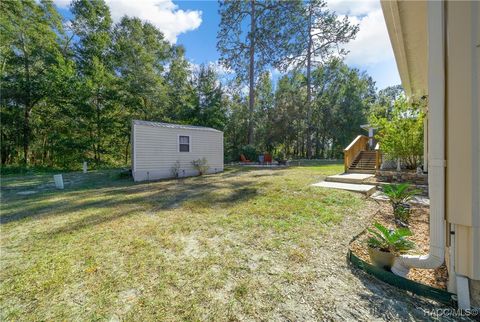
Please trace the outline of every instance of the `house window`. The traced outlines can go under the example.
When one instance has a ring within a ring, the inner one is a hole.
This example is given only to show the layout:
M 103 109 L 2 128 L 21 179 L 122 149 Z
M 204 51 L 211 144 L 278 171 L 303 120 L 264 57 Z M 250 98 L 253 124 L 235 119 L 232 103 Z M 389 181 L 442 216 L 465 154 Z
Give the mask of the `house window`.
M 189 152 L 190 148 L 190 137 L 188 136 L 179 136 L 179 151 L 182 152 Z

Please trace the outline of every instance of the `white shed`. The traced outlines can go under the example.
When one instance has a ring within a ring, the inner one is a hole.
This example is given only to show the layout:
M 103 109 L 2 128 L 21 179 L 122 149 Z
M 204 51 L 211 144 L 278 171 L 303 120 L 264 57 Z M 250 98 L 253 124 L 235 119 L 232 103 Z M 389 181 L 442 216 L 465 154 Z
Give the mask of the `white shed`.
M 223 136 L 223 132 L 212 128 L 196 126 L 134 120 L 132 124 L 132 174 L 135 181 L 153 180 L 173 177 L 175 173 L 171 170 L 178 167 L 178 173 L 180 177 L 198 175 L 198 171 L 192 166 L 192 161 L 205 158 L 209 167 L 206 173 L 214 173 L 223 171 L 224 167 Z

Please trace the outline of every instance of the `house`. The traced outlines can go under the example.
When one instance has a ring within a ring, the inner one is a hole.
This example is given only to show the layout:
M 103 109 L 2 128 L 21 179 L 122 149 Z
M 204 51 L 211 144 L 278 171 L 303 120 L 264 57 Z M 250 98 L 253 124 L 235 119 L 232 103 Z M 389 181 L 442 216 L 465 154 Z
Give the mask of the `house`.
M 208 169 L 205 173 L 214 173 L 223 171 L 224 167 L 223 138 L 223 132 L 212 128 L 196 126 L 134 120 L 132 124 L 131 136 L 132 148 L 132 174 L 135 181 L 144 181 L 168 178 L 177 176 L 182 177 L 198 175 L 200 173 L 193 166 L 192 161 L 206 158 Z
M 446 262 L 449 277 L 448 290 L 457 294 L 459 308 L 480 307 L 480 145 L 480 98 L 479 94 L 480 78 L 480 1 L 382 1 L 381 5 L 402 83 L 408 97 L 427 98 L 428 104 L 425 125 L 425 156 L 429 182 L 430 208 L 430 251 L 428 256 L 403 256 L 396 260 L 392 272 L 403 275 L 411 268 L 434 268 Z

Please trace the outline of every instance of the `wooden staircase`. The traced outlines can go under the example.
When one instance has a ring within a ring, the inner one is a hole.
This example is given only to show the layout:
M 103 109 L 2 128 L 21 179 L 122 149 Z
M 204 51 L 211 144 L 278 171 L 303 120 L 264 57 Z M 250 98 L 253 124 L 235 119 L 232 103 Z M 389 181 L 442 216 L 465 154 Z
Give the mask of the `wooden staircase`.
M 368 150 L 368 144 L 369 138 L 363 135 L 358 135 L 355 139 L 344 151 L 344 164 L 346 173 L 357 173 L 374 174 L 377 168 L 379 169 L 381 161 L 380 162 L 381 157 L 378 144 L 375 148 L 375 150 Z
M 347 171 L 347 172 L 352 173 L 375 173 L 376 167 L 376 152 L 374 151 L 368 151 L 364 150 L 366 151 L 361 151 L 349 167 Z

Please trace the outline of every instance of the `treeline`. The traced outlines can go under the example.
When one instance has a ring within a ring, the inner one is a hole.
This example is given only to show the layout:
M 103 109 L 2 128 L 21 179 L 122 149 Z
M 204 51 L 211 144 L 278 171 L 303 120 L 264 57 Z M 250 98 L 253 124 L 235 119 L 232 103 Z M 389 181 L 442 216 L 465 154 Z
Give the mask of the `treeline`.
M 311 112 L 308 111 L 305 104 L 307 85 L 305 74 L 299 71 L 289 73 L 279 78 L 274 89 L 272 85 L 270 73 L 263 73 L 256 87 L 256 103 L 254 115 L 254 147 L 259 152 L 268 152 L 294 158 L 307 158 L 307 136 L 311 132 L 312 152 L 313 158 L 342 158 L 344 149 L 362 130 L 359 126 L 366 123 L 369 110 L 376 97 L 374 83 L 371 78 L 367 75 L 347 66 L 339 60 L 334 60 L 329 63 L 315 69 L 312 75 L 312 93 Z M 226 149 L 233 156 L 239 155 L 248 143 L 248 102 L 238 93 L 229 106 L 229 121 L 225 127 Z
M 130 125 L 132 119 L 191 124 L 213 127 L 225 131 L 225 161 L 238 160 L 239 154 L 246 149 L 285 155 L 289 157 L 339 157 L 343 148 L 360 131 L 359 125 L 366 122 L 368 110 L 372 102 L 377 101 L 373 80 L 365 74 L 348 67 L 337 57 L 308 68 L 300 66 L 273 81 L 269 73 L 259 68 L 253 75 L 254 89 L 250 85 L 248 95 L 245 89 L 245 78 L 238 74 L 228 81 L 222 81 L 214 65 L 204 65 L 194 68 L 185 57 L 184 48 L 166 41 L 161 31 L 151 24 L 135 18 L 123 17 L 119 23 L 113 23 L 108 6 L 101 0 L 74 0 L 71 5 L 72 21 L 65 21 L 50 1 L 19 0 L 0 2 L 1 142 L 1 166 L 21 164 L 76 168 L 84 160 L 98 165 L 117 166 L 130 164 Z M 271 6 L 280 2 L 266 2 Z
M 74 17 L 70 23 L 64 21 L 50 1 L 37 2 L 32 1 L 2 1 L 1 6 L 1 69 L 1 165 L 22 163 L 40 165 L 69 167 L 80 164 L 84 160 L 92 161 L 96 164 L 119 165 L 128 163 L 130 144 L 130 125 L 132 119 L 187 123 L 223 128 L 226 121 L 226 106 L 220 85 L 213 69 L 204 65 L 194 72 L 185 57 L 183 47 L 169 44 L 161 32 L 151 24 L 138 19 L 125 17 L 118 24 L 113 24 L 108 6 L 102 1 L 77 0 L 72 2 L 71 11 Z

